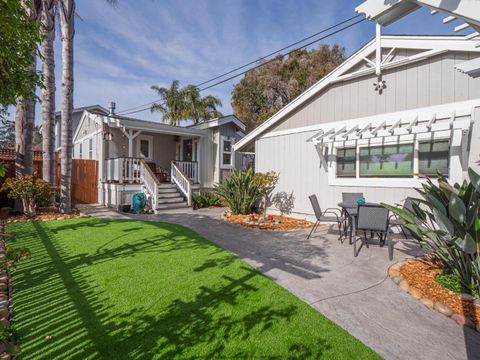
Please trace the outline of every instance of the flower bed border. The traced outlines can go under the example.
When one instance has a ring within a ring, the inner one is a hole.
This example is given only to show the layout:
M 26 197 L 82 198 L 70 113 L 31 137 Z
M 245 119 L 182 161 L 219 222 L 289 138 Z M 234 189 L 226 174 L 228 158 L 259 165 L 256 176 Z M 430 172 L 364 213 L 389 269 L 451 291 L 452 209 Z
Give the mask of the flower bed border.
M 461 314 L 454 312 L 450 306 L 440 301 L 434 301 L 428 297 L 424 297 L 421 290 L 409 284 L 407 280 L 401 275 L 401 268 L 409 263 L 422 261 L 418 259 L 409 259 L 411 260 L 402 261 L 395 263 L 388 268 L 388 277 L 402 290 L 421 302 L 426 307 L 431 310 L 434 310 L 450 318 L 458 324 L 458 325 L 468 327 L 474 329 L 480 333 L 480 322 L 475 324 L 469 317 L 465 317 Z M 480 307 L 480 299 L 474 300 L 472 296 L 468 294 L 458 294 L 462 299 L 473 302 L 473 306 Z
M 288 229 L 281 228 L 281 223 L 275 223 L 268 222 L 261 224 L 252 222 L 244 221 L 233 221 L 229 218 L 236 215 L 232 215 L 229 211 L 226 211 L 221 214 L 221 218 L 225 221 L 231 224 L 240 226 L 251 229 L 255 229 L 265 231 L 269 231 L 284 232 L 293 231 L 310 230 L 313 226 L 315 224 L 307 220 L 303 220 L 281 216 L 275 215 L 268 215 L 268 217 L 272 217 L 272 221 L 274 219 L 278 220 L 282 218 L 289 219 L 298 220 L 298 222 L 304 222 L 304 224 L 300 224 L 296 227 L 292 226 L 292 228 Z M 249 215 L 238 215 L 241 216 L 248 217 L 253 216 L 260 217 L 263 215 L 255 214 Z M 279 228 L 275 228 L 275 225 L 279 225 Z M 327 225 L 319 225 L 319 227 L 323 227 Z

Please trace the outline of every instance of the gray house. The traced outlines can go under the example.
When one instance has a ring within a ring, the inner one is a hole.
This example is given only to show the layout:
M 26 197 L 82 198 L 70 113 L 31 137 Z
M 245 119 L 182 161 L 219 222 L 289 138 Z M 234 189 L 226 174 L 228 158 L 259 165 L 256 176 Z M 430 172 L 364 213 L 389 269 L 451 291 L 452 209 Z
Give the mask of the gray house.
M 245 126 L 239 119 L 232 115 L 222 117 L 187 127 L 169 125 L 122 116 L 114 115 L 114 108 L 107 110 L 98 106 L 93 106 L 74 110 L 73 159 L 98 161 L 97 179 L 75 179 L 71 181 L 93 182 L 98 192 L 98 204 L 115 207 L 131 203 L 131 195 L 136 192 L 144 192 L 150 205 L 155 210 L 191 205 L 192 194 L 203 189 L 209 189 L 230 174 L 232 168 L 241 165 L 241 155 L 233 150 L 233 145 L 244 136 Z M 56 134 L 61 133 L 60 125 L 57 121 Z
M 468 166 L 480 170 L 480 78 L 473 78 L 455 69 L 455 65 L 480 57 L 479 41 L 472 37 L 454 36 L 379 36 L 360 49 L 339 66 L 233 146 L 236 151 L 250 151 L 255 153 L 255 169 L 262 172 L 272 170 L 281 173 L 276 191 L 278 199 L 289 198 L 293 216 L 308 217 L 313 213 L 307 196 L 317 194 L 322 207 L 334 207 L 340 202 L 342 192 L 363 192 L 367 201 L 397 203 L 408 196 L 415 194 L 414 188 L 421 186 L 427 176 L 434 178 L 439 170 L 453 182 L 460 182 L 466 178 Z

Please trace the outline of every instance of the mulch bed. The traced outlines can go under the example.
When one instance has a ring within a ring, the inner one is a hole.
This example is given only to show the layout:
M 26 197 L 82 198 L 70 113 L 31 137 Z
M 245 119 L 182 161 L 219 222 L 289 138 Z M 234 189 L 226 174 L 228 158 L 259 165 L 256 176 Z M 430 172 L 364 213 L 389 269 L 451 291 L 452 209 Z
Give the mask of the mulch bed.
M 259 229 L 264 230 L 283 231 L 300 230 L 311 229 L 314 224 L 312 222 L 305 220 L 292 218 L 284 216 L 270 215 L 267 218 L 264 222 L 252 222 L 247 220 L 253 216 L 260 219 L 261 215 L 233 215 L 228 213 L 224 215 L 225 219 L 231 223 L 240 225 L 246 227 Z M 325 225 L 320 225 L 320 227 L 327 226 Z
M 436 281 L 435 276 L 442 270 L 438 264 L 430 262 L 427 258 L 421 260 L 411 261 L 402 266 L 400 270 L 401 276 L 407 281 L 409 285 L 417 288 L 422 291 L 424 297 L 431 299 L 433 301 L 440 301 L 449 306 L 455 313 L 471 319 L 476 323 L 480 323 L 480 305 L 475 305 L 472 300 L 466 300 L 461 298 L 459 294 L 445 288 Z
M 73 218 L 81 216 L 78 210 L 74 209 L 72 213 L 66 214 L 59 213 L 57 209 L 50 208 L 52 209 L 40 209 L 34 217 L 29 217 L 24 214 L 14 214 L 8 215 L 4 217 L 4 221 L 9 222 L 17 222 L 34 221 L 38 221 L 59 220 Z

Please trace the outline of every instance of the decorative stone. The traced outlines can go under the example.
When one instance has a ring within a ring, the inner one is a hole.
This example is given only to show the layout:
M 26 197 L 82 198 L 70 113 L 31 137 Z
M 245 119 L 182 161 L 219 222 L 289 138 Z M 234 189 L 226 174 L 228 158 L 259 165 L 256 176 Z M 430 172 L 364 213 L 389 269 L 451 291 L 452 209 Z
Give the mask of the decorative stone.
M 473 322 L 470 318 L 467 318 L 462 315 L 458 314 L 453 314 L 451 317 L 451 319 L 455 321 L 458 325 L 463 326 L 469 327 L 471 328 L 475 328 L 475 324 Z
M 476 330 L 476 331 L 480 333 L 480 323 L 477 323 L 475 328 Z
M 453 312 L 451 308 L 447 305 L 441 302 L 437 301 L 434 304 L 434 309 L 440 313 L 444 315 L 449 317 L 452 316 Z
M 461 293 L 460 296 L 461 299 L 464 300 L 469 301 L 473 301 L 474 299 L 474 297 L 472 295 L 464 293 Z
M 410 287 L 409 291 L 410 295 L 417 299 L 421 299 L 423 295 L 422 291 L 415 287 Z
M 8 298 L 7 294 L 0 294 L 0 301 L 7 301 L 8 299 Z
M 392 266 L 388 270 L 388 276 L 391 278 L 398 277 L 400 276 L 400 272 L 399 269 L 396 268 Z
M 4 307 L 0 307 L 0 317 L 2 317 L 7 318 L 9 316 L 9 312 L 8 308 Z
M 401 276 L 395 276 L 397 277 L 393 277 L 392 280 L 397 286 L 403 279 Z
M 5 360 L 9 360 L 11 359 L 11 355 L 5 352 L 0 355 L 0 359 Z
M 428 308 L 432 310 L 433 310 L 434 306 L 434 302 L 430 299 L 426 298 L 423 298 L 419 300 L 424 304 L 422 305 L 424 305 Z
M 404 291 L 407 292 L 409 291 L 410 287 L 407 281 L 403 280 L 398 284 L 398 286 L 399 288 Z
M 0 276 L 0 283 L 8 283 L 8 276 L 4 275 L 5 276 Z
M 474 305 L 480 306 L 480 299 L 475 299 L 474 301 Z

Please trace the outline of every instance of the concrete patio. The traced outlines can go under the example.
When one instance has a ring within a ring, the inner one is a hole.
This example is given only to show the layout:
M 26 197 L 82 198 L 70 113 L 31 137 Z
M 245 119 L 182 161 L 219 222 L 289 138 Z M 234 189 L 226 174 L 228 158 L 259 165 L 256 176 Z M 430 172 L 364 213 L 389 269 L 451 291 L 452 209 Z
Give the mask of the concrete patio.
M 399 289 L 387 276 L 387 267 L 393 263 L 388 261 L 387 249 L 373 245 L 369 248 L 363 247 L 358 257 L 354 259 L 352 247 L 346 242 L 338 242 L 338 235 L 326 228 L 319 230 L 310 240 L 306 240 L 306 231 L 281 233 L 248 229 L 227 223 L 219 218 L 223 209 L 206 209 L 194 211 L 187 209 L 166 211 L 157 215 L 136 215 L 122 214 L 102 208 L 84 207 L 82 212 L 101 217 L 130 218 L 177 223 L 191 228 L 210 240 L 237 255 L 336 323 L 387 359 L 480 359 L 480 334 L 468 328 L 462 328 L 446 317 L 424 307 L 421 303 Z M 395 245 L 394 262 L 420 254 L 419 247 L 413 242 L 402 241 Z

